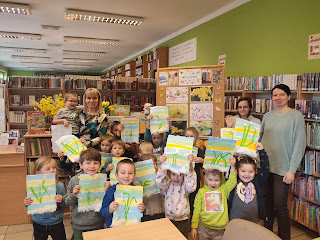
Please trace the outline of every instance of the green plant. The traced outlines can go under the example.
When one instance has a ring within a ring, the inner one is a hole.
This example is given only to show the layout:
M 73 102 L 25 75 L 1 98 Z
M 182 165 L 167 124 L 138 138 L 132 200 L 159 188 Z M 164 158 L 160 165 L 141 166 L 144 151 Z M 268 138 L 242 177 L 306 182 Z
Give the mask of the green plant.
M 34 196 L 35 196 L 39 203 L 42 203 L 42 200 L 45 193 L 49 194 L 47 195 L 50 196 L 50 195 L 47 190 L 49 190 L 44 186 L 45 180 L 46 179 L 44 179 L 41 184 L 40 186 L 39 184 L 40 188 L 39 194 L 38 196 L 33 187 L 30 187 L 31 190 Z M 44 192 L 42 194 L 42 190 L 43 188 Z
M 233 155 L 230 153 L 225 153 L 227 154 L 219 153 L 217 156 L 216 152 L 213 151 L 214 156 L 212 162 L 211 160 L 211 165 L 218 165 L 220 160 L 223 160 L 224 162 L 225 167 L 227 167 L 227 160 L 225 158 L 229 155 Z
M 249 132 L 252 124 L 249 124 L 247 127 L 245 124 L 244 132 L 243 136 L 241 140 L 240 146 L 245 147 L 249 146 L 250 145 L 254 142 L 254 138 L 257 132 L 257 130 L 254 130 L 254 133 L 253 133 L 251 141 L 247 144 L 246 144 L 248 137 Z
M 150 185 L 151 181 L 152 180 L 145 180 L 147 181 L 142 182 L 144 181 L 139 181 L 139 184 L 144 187 L 146 187 Z
M 75 155 L 80 155 L 80 153 L 83 149 L 84 148 L 82 145 L 82 150 L 80 150 L 76 140 L 74 138 L 73 141 L 74 139 L 74 144 L 77 148 L 76 150 L 72 147 L 67 144 L 66 144 L 62 142 L 61 141 L 62 146 L 63 146 L 70 152 Z
M 131 206 L 131 204 L 133 200 L 137 203 L 137 201 L 135 197 L 130 198 L 130 194 L 128 193 L 123 193 L 123 195 L 128 195 L 128 196 L 127 200 L 123 199 L 125 208 L 125 220 L 127 220 L 129 211 Z
M 90 201 L 90 191 L 87 189 L 83 190 L 87 193 L 82 194 L 84 195 L 88 195 L 86 196 L 86 200 L 88 205 L 92 205 L 92 201 L 93 203 L 98 197 L 97 196 L 95 197 Z

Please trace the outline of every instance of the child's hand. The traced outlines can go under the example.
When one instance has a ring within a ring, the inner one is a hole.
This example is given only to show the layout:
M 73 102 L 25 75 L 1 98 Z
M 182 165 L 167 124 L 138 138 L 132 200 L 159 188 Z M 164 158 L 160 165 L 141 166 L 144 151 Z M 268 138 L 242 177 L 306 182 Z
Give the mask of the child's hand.
M 106 172 L 108 172 L 112 170 L 113 168 L 114 170 L 114 165 L 113 164 L 109 164 L 106 169 Z
M 170 116 L 165 119 L 169 122 L 173 121 L 172 120 L 172 117 Z
M 68 121 L 65 119 L 63 119 L 63 121 L 64 127 L 68 127 L 69 125 Z
M 29 198 L 26 197 L 24 200 L 24 205 L 27 206 L 31 205 L 33 201 L 33 199 Z
M 231 171 L 236 171 L 235 168 L 236 159 L 232 156 L 229 158 L 229 161 L 231 165 Z
M 195 157 L 194 162 L 197 163 L 204 163 L 204 159 L 200 157 Z
M 166 161 L 167 159 L 168 158 L 164 155 L 161 155 L 160 158 L 160 162 L 162 163 Z
M 197 229 L 196 228 L 192 228 L 191 233 L 192 238 L 193 240 L 197 240 Z
M 59 194 L 58 193 L 55 197 L 56 202 L 58 203 L 62 203 L 63 201 L 63 196 Z
M 257 142 L 256 141 L 255 145 L 258 151 L 259 150 L 263 150 L 264 148 L 262 144 L 263 143 Z
M 59 157 L 60 161 L 64 161 L 64 152 L 63 151 L 59 151 L 57 155 Z
M 150 113 L 147 117 L 147 120 L 150 121 L 153 117 L 152 113 L 151 115 Z
M 228 115 L 225 117 L 225 121 L 228 128 L 231 128 L 234 122 L 234 119 L 232 115 Z
M 111 187 L 111 185 L 110 181 L 105 181 L 104 184 L 106 191 Z
M 83 143 L 87 148 L 88 146 L 88 144 L 86 140 L 82 138 L 80 138 L 81 143 Z
M 114 211 L 118 208 L 119 204 L 116 202 L 114 201 L 110 203 L 109 208 L 109 213 L 112 214 L 113 214 Z
M 191 164 L 195 159 L 195 156 L 191 154 L 190 155 L 189 153 L 188 158 L 190 161 Z
M 125 144 L 125 148 L 128 152 L 131 148 L 131 145 L 127 144 Z
M 145 205 L 143 203 L 140 203 L 139 202 L 138 207 L 141 212 L 142 213 L 143 213 L 145 209 Z
M 73 193 L 74 197 L 78 197 L 78 193 L 80 192 L 80 187 L 81 189 L 80 185 L 76 185 L 73 189 Z

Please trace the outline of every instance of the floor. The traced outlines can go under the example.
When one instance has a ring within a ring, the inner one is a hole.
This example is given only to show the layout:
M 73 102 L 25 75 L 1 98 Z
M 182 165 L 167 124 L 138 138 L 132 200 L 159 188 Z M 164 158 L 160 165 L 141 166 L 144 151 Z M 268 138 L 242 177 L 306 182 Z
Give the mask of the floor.
M 20 225 L 19 225 L 0 226 L 0 240 L 32 240 L 33 238 L 33 229 L 32 224 L 22 224 Z M 291 239 L 298 240 L 310 240 L 319 237 L 319 236 L 316 232 L 312 231 L 301 225 L 297 223 L 293 222 L 291 229 L 291 233 L 292 237 Z M 71 239 L 73 231 L 69 219 L 65 219 L 64 222 L 67 238 L 69 240 Z M 275 226 L 275 231 L 276 233 L 277 226 Z M 51 240 L 51 237 L 48 238 Z M 191 240 L 190 236 L 189 239 Z

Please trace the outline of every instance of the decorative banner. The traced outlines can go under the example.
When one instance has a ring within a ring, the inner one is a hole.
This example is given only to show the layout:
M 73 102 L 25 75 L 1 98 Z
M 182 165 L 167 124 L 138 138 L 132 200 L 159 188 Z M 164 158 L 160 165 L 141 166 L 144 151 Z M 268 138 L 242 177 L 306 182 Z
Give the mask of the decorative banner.
M 71 123 L 68 127 L 64 127 L 64 125 L 51 125 L 52 139 L 52 150 L 54 153 L 58 153 L 60 151 L 60 147 L 56 144 L 56 141 L 61 137 L 67 135 L 72 135 L 72 128 Z
M 236 119 L 236 124 L 234 130 L 234 135 L 233 140 L 238 140 L 236 146 L 235 152 L 239 154 L 243 154 L 248 155 L 254 158 L 258 157 L 257 156 L 255 144 L 259 139 L 260 129 L 261 125 L 248 121 L 238 118 Z
M 167 87 L 166 90 L 166 103 L 188 103 L 188 87 Z
M 121 123 L 124 127 L 124 129 L 121 133 L 121 140 L 126 143 L 139 143 L 139 119 L 137 118 L 123 118 L 121 119 Z
M 159 86 L 167 86 L 168 84 L 168 72 L 159 72 Z
M 173 71 L 169 72 L 169 85 L 179 85 L 178 72 L 179 71 Z
M 183 136 L 185 135 L 186 127 L 187 129 L 187 123 L 189 122 L 185 121 L 172 121 L 172 135 L 176 135 Z
M 117 184 L 118 182 L 118 180 L 115 175 L 116 171 L 117 164 L 122 160 L 125 159 L 127 159 L 127 157 L 113 157 L 112 159 L 112 163 L 114 166 L 115 167 L 111 170 L 110 175 L 110 184 L 113 185 Z
M 234 133 L 234 128 L 221 128 L 220 130 L 220 134 L 221 138 L 226 139 L 233 139 Z
M 213 122 L 211 121 L 191 121 L 190 123 L 190 127 L 194 127 L 198 130 L 199 134 L 199 136 L 212 136 L 213 126 Z
M 81 142 L 78 138 L 73 135 L 68 135 L 60 137 L 57 141 L 56 139 L 56 143 L 68 158 L 73 162 L 78 162 L 80 158 L 80 153 L 85 150 L 87 149 Z
M 188 104 L 167 104 L 168 110 L 168 115 L 174 120 L 188 120 Z
M 115 109 L 114 110 L 110 112 L 110 116 L 130 116 L 130 106 L 128 105 L 113 105 L 111 106 Z
M 56 194 L 56 177 L 54 173 L 52 174 L 45 174 L 27 175 L 26 178 L 27 193 L 27 197 L 33 200 L 32 204 L 28 206 L 27 214 L 40 214 L 52 212 L 56 211 L 57 206 L 55 198 Z
M 205 103 L 201 104 L 190 104 L 190 120 L 213 120 L 213 104 L 211 103 Z
M 167 156 L 167 160 L 162 164 L 162 168 L 164 169 L 168 169 L 178 174 L 183 173 L 185 174 L 189 172 L 189 167 L 190 161 L 188 157 L 189 154 L 192 154 L 193 148 L 193 142 L 194 138 L 192 137 L 186 137 L 170 135 L 169 134 L 166 146 L 164 150 L 164 155 Z
M 90 211 L 99 212 L 101 208 L 103 199 L 106 191 L 104 183 L 106 180 L 106 175 L 104 174 L 96 174 L 92 176 L 88 174 L 80 174 L 79 177 L 79 185 L 81 186 L 80 191 L 78 194 L 78 211 L 81 212 L 88 212 Z
M 190 93 L 191 102 L 207 102 L 205 101 L 211 102 L 214 100 L 212 99 L 213 93 L 213 87 L 191 87 L 191 95 Z
M 151 159 L 135 163 L 136 171 L 136 176 L 134 181 L 134 185 L 139 187 L 139 185 L 143 187 L 143 195 L 144 197 L 153 195 L 161 192 L 155 182 L 156 178 L 156 173 L 154 167 L 153 160 Z
M 204 163 L 203 167 L 206 169 L 217 169 L 222 172 L 228 172 L 230 165 L 229 159 L 233 154 L 234 149 L 237 141 L 235 140 L 216 138 L 209 138 L 208 144 L 206 149 Z
M 201 85 L 202 83 L 201 69 L 180 69 L 179 72 L 179 85 Z
M 143 186 L 120 185 L 116 185 L 116 191 L 114 194 L 115 202 L 119 203 L 118 207 L 113 214 L 112 223 L 111 227 L 115 227 L 133 224 L 139 223 L 143 215 L 138 207 L 139 203 L 143 202 Z
M 151 107 L 150 110 L 150 114 L 154 115 L 153 116 L 153 117 L 150 121 L 150 130 L 151 134 L 158 132 L 158 133 L 167 132 L 169 131 L 169 124 L 167 120 L 168 116 L 168 107 L 164 106 L 157 106 L 155 107 Z

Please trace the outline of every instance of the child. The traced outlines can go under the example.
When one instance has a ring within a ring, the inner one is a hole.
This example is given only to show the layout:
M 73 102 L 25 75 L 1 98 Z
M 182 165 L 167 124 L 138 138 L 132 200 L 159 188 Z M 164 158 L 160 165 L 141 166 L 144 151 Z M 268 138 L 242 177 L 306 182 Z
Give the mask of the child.
M 102 216 L 106 218 L 106 227 L 109 228 L 111 227 L 113 214 L 116 209 L 118 208 L 119 204 L 118 202 L 115 202 L 114 194 L 116 190 L 116 186 L 119 184 L 120 185 L 132 185 L 133 181 L 134 181 L 136 172 L 135 167 L 135 166 L 132 160 L 128 159 L 123 159 L 117 164 L 116 171 L 115 175 L 119 182 L 118 184 L 112 186 L 106 193 L 103 200 L 102 206 L 100 212 Z M 143 203 L 139 203 L 138 206 L 141 212 L 144 212 L 145 207 Z
M 235 158 L 231 156 L 230 161 L 231 165 L 231 169 L 228 181 L 223 182 L 222 172 L 218 170 L 214 169 L 209 169 L 205 170 L 205 175 L 206 185 L 202 188 L 200 188 L 196 196 L 194 206 L 194 210 L 191 227 L 192 227 L 191 234 L 194 240 L 199 239 L 222 239 L 223 234 L 229 220 L 228 217 L 228 212 L 227 199 L 230 193 L 236 185 L 236 181 Z
M 52 124 L 58 124 L 63 123 L 65 127 L 68 127 L 70 123 L 72 126 L 72 134 L 78 137 L 79 133 L 79 123 L 80 125 L 79 118 L 79 111 L 76 107 L 78 103 L 78 97 L 76 93 L 72 92 L 67 92 L 64 96 L 64 100 L 65 108 L 60 109 L 52 121 Z
M 172 134 L 171 133 L 172 121 L 171 117 L 168 117 L 167 120 L 169 123 L 169 131 L 165 133 L 158 133 L 158 132 L 151 134 L 150 129 L 150 121 L 153 117 L 153 115 L 149 114 L 147 118 L 148 121 L 147 126 L 144 137 L 144 140 L 153 144 L 153 153 L 158 153 L 163 154 L 164 151 L 163 151 L 167 141 L 168 135 Z
M 113 136 L 109 135 L 104 135 L 101 137 L 101 141 L 100 146 L 101 152 L 106 153 L 110 153 L 111 151 L 111 145 L 114 140 L 115 142 L 115 138 Z M 107 174 L 109 179 L 110 172 L 114 167 L 112 163 L 112 159 L 110 159 L 110 161 L 105 162 L 104 166 L 102 166 L 100 172 L 103 173 Z
M 66 240 L 66 235 L 64 226 L 63 221 L 63 204 L 64 206 L 63 195 L 65 194 L 65 190 L 64 185 L 60 182 L 56 181 L 56 194 L 55 199 L 57 203 L 57 207 L 56 211 L 52 213 L 36 214 L 31 215 L 33 222 L 34 232 L 34 236 L 35 240 L 47 239 L 50 234 L 53 240 Z M 57 178 L 57 164 L 55 160 L 51 158 L 47 157 L 40 157 L 35 163 L 33 174 L 46 174 L 55 173 Z M 28 206 L 34 201 L 30 198 L 25 197 L 24 202 L 25 206 Z
M 197 183 L 196 174 L 193 168 L 192 159 L 191 153 L 189 157 L 190 161 L 190 171 L 186 174 L 178 174 L 171 171 L 171 179 L 170 181 L 167 175 L 167 171 L 162 169 L 162 163 L 166 161 L 167 157 L 163 154 L 160 158 L 161 164 L 157 173 L 156 183 L 165 197 L 165 215 L 179 230 L 186 238 L 188 238 L 189 230 L 189 224 L 190 210 L 189 201 L 188 197 L 191 192 L 195 191 Z
M 72 220 L 73 220 L 72 225 L 74 232 L 74 240 L 83 240 L 82 233 L 88 231 L 102 229 L 104 224 L 104 219 L 99 212 L 95 212 L 91 211 L 87 212 L 78 212 L 78 194 L 80 190 L 79 179 L 77 175 L 72 177 L 70 181 L 67 189 L 67 193 L 64 197 L 67 206 L 72 206 L 71 210 Z M 88 149 L 81 152 L 80 157 L 79 163 L 82 170 L 84 174 L 94 175 L 99 172 L 101 161 L 101 156 L 98 150 L 92 148 L 88 148 Z
M 197 194 L 201 184 L 201 179 L 203 179 L 203 175 L 202 168 L 204 160 L 204 150 L 198 148 L 198 151 L 197 156 L 193 156 L 193 160 L 195 163 L 195 171 L 197 175 L 197 185 L 196 190 L 189 195 L 190 209 L 190 213 L 192 219 L 194 205 L 194 201 L 196 194 Z M 194 137 L 193 147 L 194 146 L 196 146 L 196 142 L 197 142 L 199 138 L 199 134 L 196 128 L 192 127 L 188 127 L 186 130 L 185 135 L 185 137 Z
M 139 146 L 139 160 L 141 161 L 151 159 L 153 160 L 154 166 L 156 171 L 158 170 L 157 165 L 157 159 L 155 155 L 153 155 L 153 147 L 152 143 L 144 141 Z
M 237 218 L 243 219 L 254 222 L 259 223 L 259 219 L 264 220 L 266 217 L 263 198 L 261 188 L 268 178 L 269 174 L 269 162 L 268 157 L 264 149 L 262 143 L 256 143 L 256 147 L 259 153 L 260 159 L 260 168 L 257 172 L 257 167 L 256 160 L 248 156 L 240 157 L 236 157 L 236 168 L 238 172 L 238 183 L 235 189 L 230 193 L 229 202 L 229 208 L 230 220 Z
M 111 135 L 113 135 L 116 140 L 121 140 L 121 131 L 123 131 L 124 127 L 119 121 L 114 121 L 111 126 L 110 131 L 111 131 Z M 134 153 L 130 144 L 125 144 L 125 151 L 123 155 L 125 157 L 133 159 L 134 157 Z

